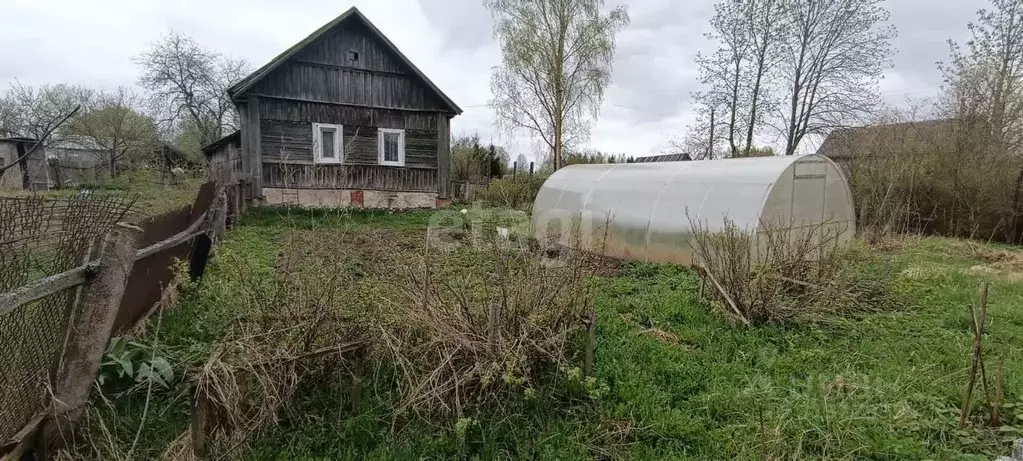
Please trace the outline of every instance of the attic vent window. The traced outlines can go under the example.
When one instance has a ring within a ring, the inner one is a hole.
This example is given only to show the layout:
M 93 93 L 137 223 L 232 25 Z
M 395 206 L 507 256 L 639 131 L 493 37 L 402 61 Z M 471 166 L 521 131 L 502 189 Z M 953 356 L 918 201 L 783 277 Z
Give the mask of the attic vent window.
M 360 56 L 360 52 L 352 50 L 348 52 L 348 61 L 352 64 L 358 64 Z

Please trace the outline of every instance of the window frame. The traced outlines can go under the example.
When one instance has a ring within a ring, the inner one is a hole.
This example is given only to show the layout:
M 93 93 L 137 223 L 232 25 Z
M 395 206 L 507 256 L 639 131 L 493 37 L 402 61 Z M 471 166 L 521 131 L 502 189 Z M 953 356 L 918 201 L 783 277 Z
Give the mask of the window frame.
M 339 164 L 343 163 L 344 156 L 343 139 L 343 126 L 335 124 L 313 123 L 313 128 L 312 132 L 313 138 L 313 151 L 314 163 L 319 164 Z M 334 158 L 323 157 L 322 148 L 322 133 L 326 130 L 332 130 L 335 132 L 333 153 L 334 153 Z
M 405 166 L 405 129 L 378 128 L 378 164 L 385 166 Z M 384 142 L 386 134 L 399 134 L 398 155 L 398 161 L 386 161 L 385 158 L 385 142 Z

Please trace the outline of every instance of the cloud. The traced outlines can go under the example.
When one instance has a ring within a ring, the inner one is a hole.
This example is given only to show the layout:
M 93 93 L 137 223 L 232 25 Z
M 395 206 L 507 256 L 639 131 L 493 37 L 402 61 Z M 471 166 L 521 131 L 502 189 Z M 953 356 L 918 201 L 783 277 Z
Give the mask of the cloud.
M 496 132 L 489 107 L 491 69 L 500 62 L 500 51 L 491 33 L 492 19 L 480 0 L 358 0 L 350 4 L 324 0 L 251 0 L 240 4 L 229 0 L 180 0 L 168 2 L 48 0 L 0 0 L 5 21 L 0 33 L 5 55 L 0 60 L 0 84 L 16 79 L 31 85 L 60 82 L 77 83 L 108 89 L 134 83 L 138 71 L 131 60 L 171 28 L 190 35 L 205 46 L 261 65 L 355 4 L 443 90 L 466 110 L 453 123 L 454 133 L 478 133 L 484 138 L 507 144 L 514 154 L 536 152 L 536 146 L 529 139 Z M 608 89 L 599 120 L 593 128 L 590 147 L 609 152 L 637 155 L 658 152 L 670 137 L 681 136 L 693 118 L 690 93 L 698 88 L 693 60 L 697 52 L 711 50 L 715 46 L 705 38 L 714 0 L 628 0 L 632 24 L 619 36 L 613 83 Z M 947 38 L 965 41 L 967 23 L 981 5 L 959 0 L 897 0 L 886 2 L 899 33 L 894 44 L 899 51 L 882 85 L 882 95 L 891 103 L 902 103 L 906 97 L 935 97 L 942 81 L 935 63 L 947 57 Z

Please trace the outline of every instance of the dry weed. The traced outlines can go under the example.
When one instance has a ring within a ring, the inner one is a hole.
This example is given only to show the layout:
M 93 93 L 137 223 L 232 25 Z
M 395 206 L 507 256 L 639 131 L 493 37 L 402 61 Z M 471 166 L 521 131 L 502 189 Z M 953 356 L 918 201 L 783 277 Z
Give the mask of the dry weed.
M 397 408 L 398 414 L 411 413 L 425 417 L 434 414 L 462 415 L 467 409 L 499 403 L 508 390 L 533 388 L 544 384 L 544 373 L 567 366 L 570 334 L 581 327 L 581 321 L 593 304 L 586 281 L 599 265 L 587 254 L 576 251 L 560 265 L 545 264 L 539 254 L 495 247 L 485 249 L 473 248 L 453 253 L 425 251 L 420 259 L 406 267 L 404 294 L 392 302 L 393 320 L 381 326 L 381 334 L 398 370 L 398 385 L 401 401 Z
M 879 310 L 889 308 L 885 290 L 886 281 L 853 270 L 840 239 L 844 229 L 827 222 L 809 226 L 783 226 L 763 224 L 756 233 L 740 229 L 727 218 L 721 231 L 711 231 L 706 224 L 690 219 L 693 231 L 692 245 L 696 267 L 708 281 L 709 292 L 718 294 L 727 313 L 746 325 L 776 321 L 783 322 L 798 316 L 810 320 L 822 320 L 825 314 Z

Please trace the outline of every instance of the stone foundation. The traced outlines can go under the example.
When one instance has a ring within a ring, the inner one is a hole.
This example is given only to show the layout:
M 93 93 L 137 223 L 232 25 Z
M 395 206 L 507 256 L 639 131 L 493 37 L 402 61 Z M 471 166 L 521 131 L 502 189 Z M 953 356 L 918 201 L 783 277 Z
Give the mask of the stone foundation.
M 310 207 L 327 207 L 342 208 L 346 207 L 361 208 L 374 208 L 403 210 L 407 209 L 434 208 L 438 206 L 437 193 L 415 192 L 404 192 L 365 190 L 331 189 L 305 189 L 263 188 L 265 204 L 270 205 L 286 205 Z

